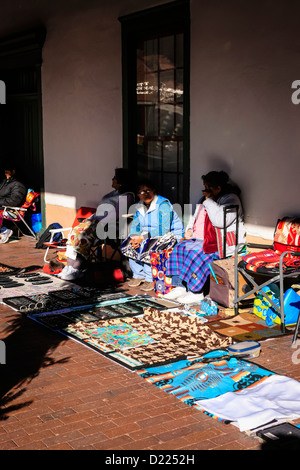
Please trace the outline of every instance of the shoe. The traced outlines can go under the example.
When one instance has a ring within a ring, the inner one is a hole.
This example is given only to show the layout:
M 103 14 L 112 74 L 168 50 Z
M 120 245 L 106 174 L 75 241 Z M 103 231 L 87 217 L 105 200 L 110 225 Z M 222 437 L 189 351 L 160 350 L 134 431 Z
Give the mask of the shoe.
M 81 270 L 77 269 L 75 269 L 71 266 L 66 266 L 63 270 L 60 275 L 60 279 L 68 281 L 71 281 L 82 278 L 84 276 L 85 272 Z M 65 270 L 65 268 L 69 268 Z
M 204 295 L 201 293 L 197 294 L 190 291 L 185 295 L 181 297 L 177 298 L 177 302 L 184 304 L 190 304 L 202 302 L 200 301 L 204 299 Z
M 0 242 L 1 244 L 6 243 L 7 243 L 9 239 L 13 233 L 14 232 L 10 229 L 7 229 L 3 231 L 0 235 Z
M 70 266 L 66 265 L 57 275 L 57 277 L 61 278 L 61 276 L 66 275 L 69 271 Z
M 185 287 L 182 287 L 178 286 L 173 289 L 167 294 L 166 294 L 162 297 L 165 299 L 173 300 L 179 298 L 177 297 L 182 297 L 187 294 L 187 291 Z
M 132 278 L 134 279 L 132 279 L 127 283 L 128 287 L 137 287 L 141 285 L 144 281 L 144 279 Z
M 142 285 L 141 290 L 146 291 L 150 291 L 154 290 L 153 282 L 144 282 L 143 287 Z

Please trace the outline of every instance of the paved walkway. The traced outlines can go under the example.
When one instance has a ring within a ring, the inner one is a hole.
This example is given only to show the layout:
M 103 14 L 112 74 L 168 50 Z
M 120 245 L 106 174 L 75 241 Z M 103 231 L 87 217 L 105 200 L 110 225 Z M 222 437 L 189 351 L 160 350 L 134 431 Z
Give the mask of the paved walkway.
M 150 450 L 154 451 L 171 450 L 184 450 L 190 452 L 198 450 L 259 450 L 264 448 L 259 440 L 241 432 L 232 425 L 223 424 L 182 403 L 178 400 L 145 381 L 137 375 L 78 343 L 29 320 L 4 305 L 0 305 L 0 339 L 5 341 L 7 356 L 6 365 L 0 365 L 0 449 L 27 450 L 112 450 L 117 451 Z M 279 339 L 262 342 L 262 352 L 256 362 L 275 372 L 300 380 L 300 368 L 296 350 L 291 348 L 291 336 Z M 24 237 L 21 241 L 0 246 L 0 262 L 20 267 L 36 264 L 43 265 L 43 250 L 35 250 L 35 242 Z

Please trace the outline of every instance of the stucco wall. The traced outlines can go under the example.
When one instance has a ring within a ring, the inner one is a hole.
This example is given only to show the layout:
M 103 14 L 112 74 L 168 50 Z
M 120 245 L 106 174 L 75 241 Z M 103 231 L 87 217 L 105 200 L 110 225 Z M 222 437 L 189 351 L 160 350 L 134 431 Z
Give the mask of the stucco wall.
M 144 1 L 125 2 L 104 2 L 100 5 L 82 10 L 60 12 L 49 19 L 47 26 L 47 39 L 44 47 L 43 82 L 44 146 L 45 158 L 46 204 L 61 205 L 71 209 L 82 205 L 95 207 L 102 195 L 111 190 L 111 182 L 115 167 L 122 167 L 122 80 L 121 57 L 121 25 L 117 17 L 151 6 L 154 2 Z
M 299 1 L 280 1 L 254 0 L 250 2 L 230 0 L 224 2 L 216 0 L 191 1 L 192 29 L 191 44 L 191 199 L 195 200 L 201 187 L 200 176 L 211 169 L 225 169 L 241 187 L 249 232 L 271 235 L 278 216 L 300 214 L 299 179 L 300 175 L 299 156 L 300 152 L 299 139 L 300 106 L 295 106 L 291 100 L 293 81 L 300 78 Z
M 212 169 L 225 169 L 241 187 L 249 232 L 259 235 L 271 236 L 277 217 L 299 213 L 299 152 L 298 125 L 300 121 L 300 105 L 292 104 L 292 82 L 300 78 L 300 39 L 298 23 L 300 7 L 297 0 L 253 0 L 249 2 L 237 0 L 191 0 L 191 119 L 191 203 L 198 201 L 202 186 L 201 175 Z M 48 213 L 58 221 L 60 206 L 64 208 L 62 212 L 64 219 L 69 210 L 71 220 L 77 207 L 95 205 L 103 193 L 109 191 L 114 168 L 122 165 L 122 87 L 121 64 L 121 27 L 118 17 L 168 2 L 147 0 L 113 0 L 109 2 L 97 0 L 62 0 L 58 2 L 26 0 L 16 1 L 2 0 L 1 5 L 0 37 L 44 24 L 48 32 L 43 52 L 42 82 L 45 177 L 46 202 L 49 208 Z

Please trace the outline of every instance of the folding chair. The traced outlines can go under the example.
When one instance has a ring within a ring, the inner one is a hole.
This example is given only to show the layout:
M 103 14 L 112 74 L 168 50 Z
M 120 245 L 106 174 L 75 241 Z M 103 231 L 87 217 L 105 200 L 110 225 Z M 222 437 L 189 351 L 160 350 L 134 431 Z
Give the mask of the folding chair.
M 236 314 L 238 312 L 238 307 L 240 302 L 251 295 L 259 292 L 271 305 L 280 319 L 282 333 L 286 332 L 284 305 L 284 294 L 288 279 L 298 280 L 300 273 L 300 218 L 285 217 L 277 222 L 274 235 L 273 245 L 269 246 L 258 244 L 248 244 L 247 248 L 258 248 L 263 250 L 259 252 L 253 252 L 243 257 L 241 261 L 238 261 L 237 253 L 235 256 L 235 297 L 234 302 Z M 272 300 L 263 289 L 275 283 L 279 288 L 279 306 Z M 238 296 L 239 286 L 239 272 L 245 278 L 249 286 L 248 292 L 241 296 Z M 297 334 L 296 328 L 293 343 L 295 342 Z
M 32 237 L 37 240 L 37 236 L 27 222 L 26 223 L 25 216 L 27 211 L 36 212 L 37 208 L 36 205 L 37 199 L 41 194 L 36 192 L 32 189 L 29 189 L 27 193 L 26 199 L 24 204 L 20 207 L 7 206 L 3 206 L 3 218 L 7 220 L 12 221 L 19 231 L 25 236 Z M 25 226 L 31 234 L 29 235 L 23 232 L 20 227 L 21 224 L 25 225 Z
M 50 263 L 50 260 L 47 259 L 49 250 L 50 248 L 54 248 L 58 251 L 66 251 L 66 246 L 68 235 L 74 227 L 84 220 L 89 217 L 96 212 L 96 208 L 85 207 L 81 207 L 78 211 L 71 227 L 64 227 L 50 230 L 51 236 L 49 242 L 45 242 L 46 249 L 44 257 L 44 263 Z M 58 242 L 54 242 L 54 236 L 59 233 L 61 233 L 63 238 Z

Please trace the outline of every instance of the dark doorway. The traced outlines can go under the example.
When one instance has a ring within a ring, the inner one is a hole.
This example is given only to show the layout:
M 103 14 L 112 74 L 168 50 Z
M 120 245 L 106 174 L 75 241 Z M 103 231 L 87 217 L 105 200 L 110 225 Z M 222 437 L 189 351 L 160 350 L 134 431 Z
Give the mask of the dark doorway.
M 42 104 L 41 81 L 42 48 L 45 40 L 45 30 L 39 30 L 16 36 L 13 36 L 0 40 L 0 78 L 6 85 L 6 104 L 0 106 L 0 129 L 1 179 L 3 167 L 7 161 L 13 162 L 17 169 L 19 177 L 27 187 L 41 193 L 44 193 L 44 173 L 42 127 Z M 43 202 L 41 208 L 43 213 Z

